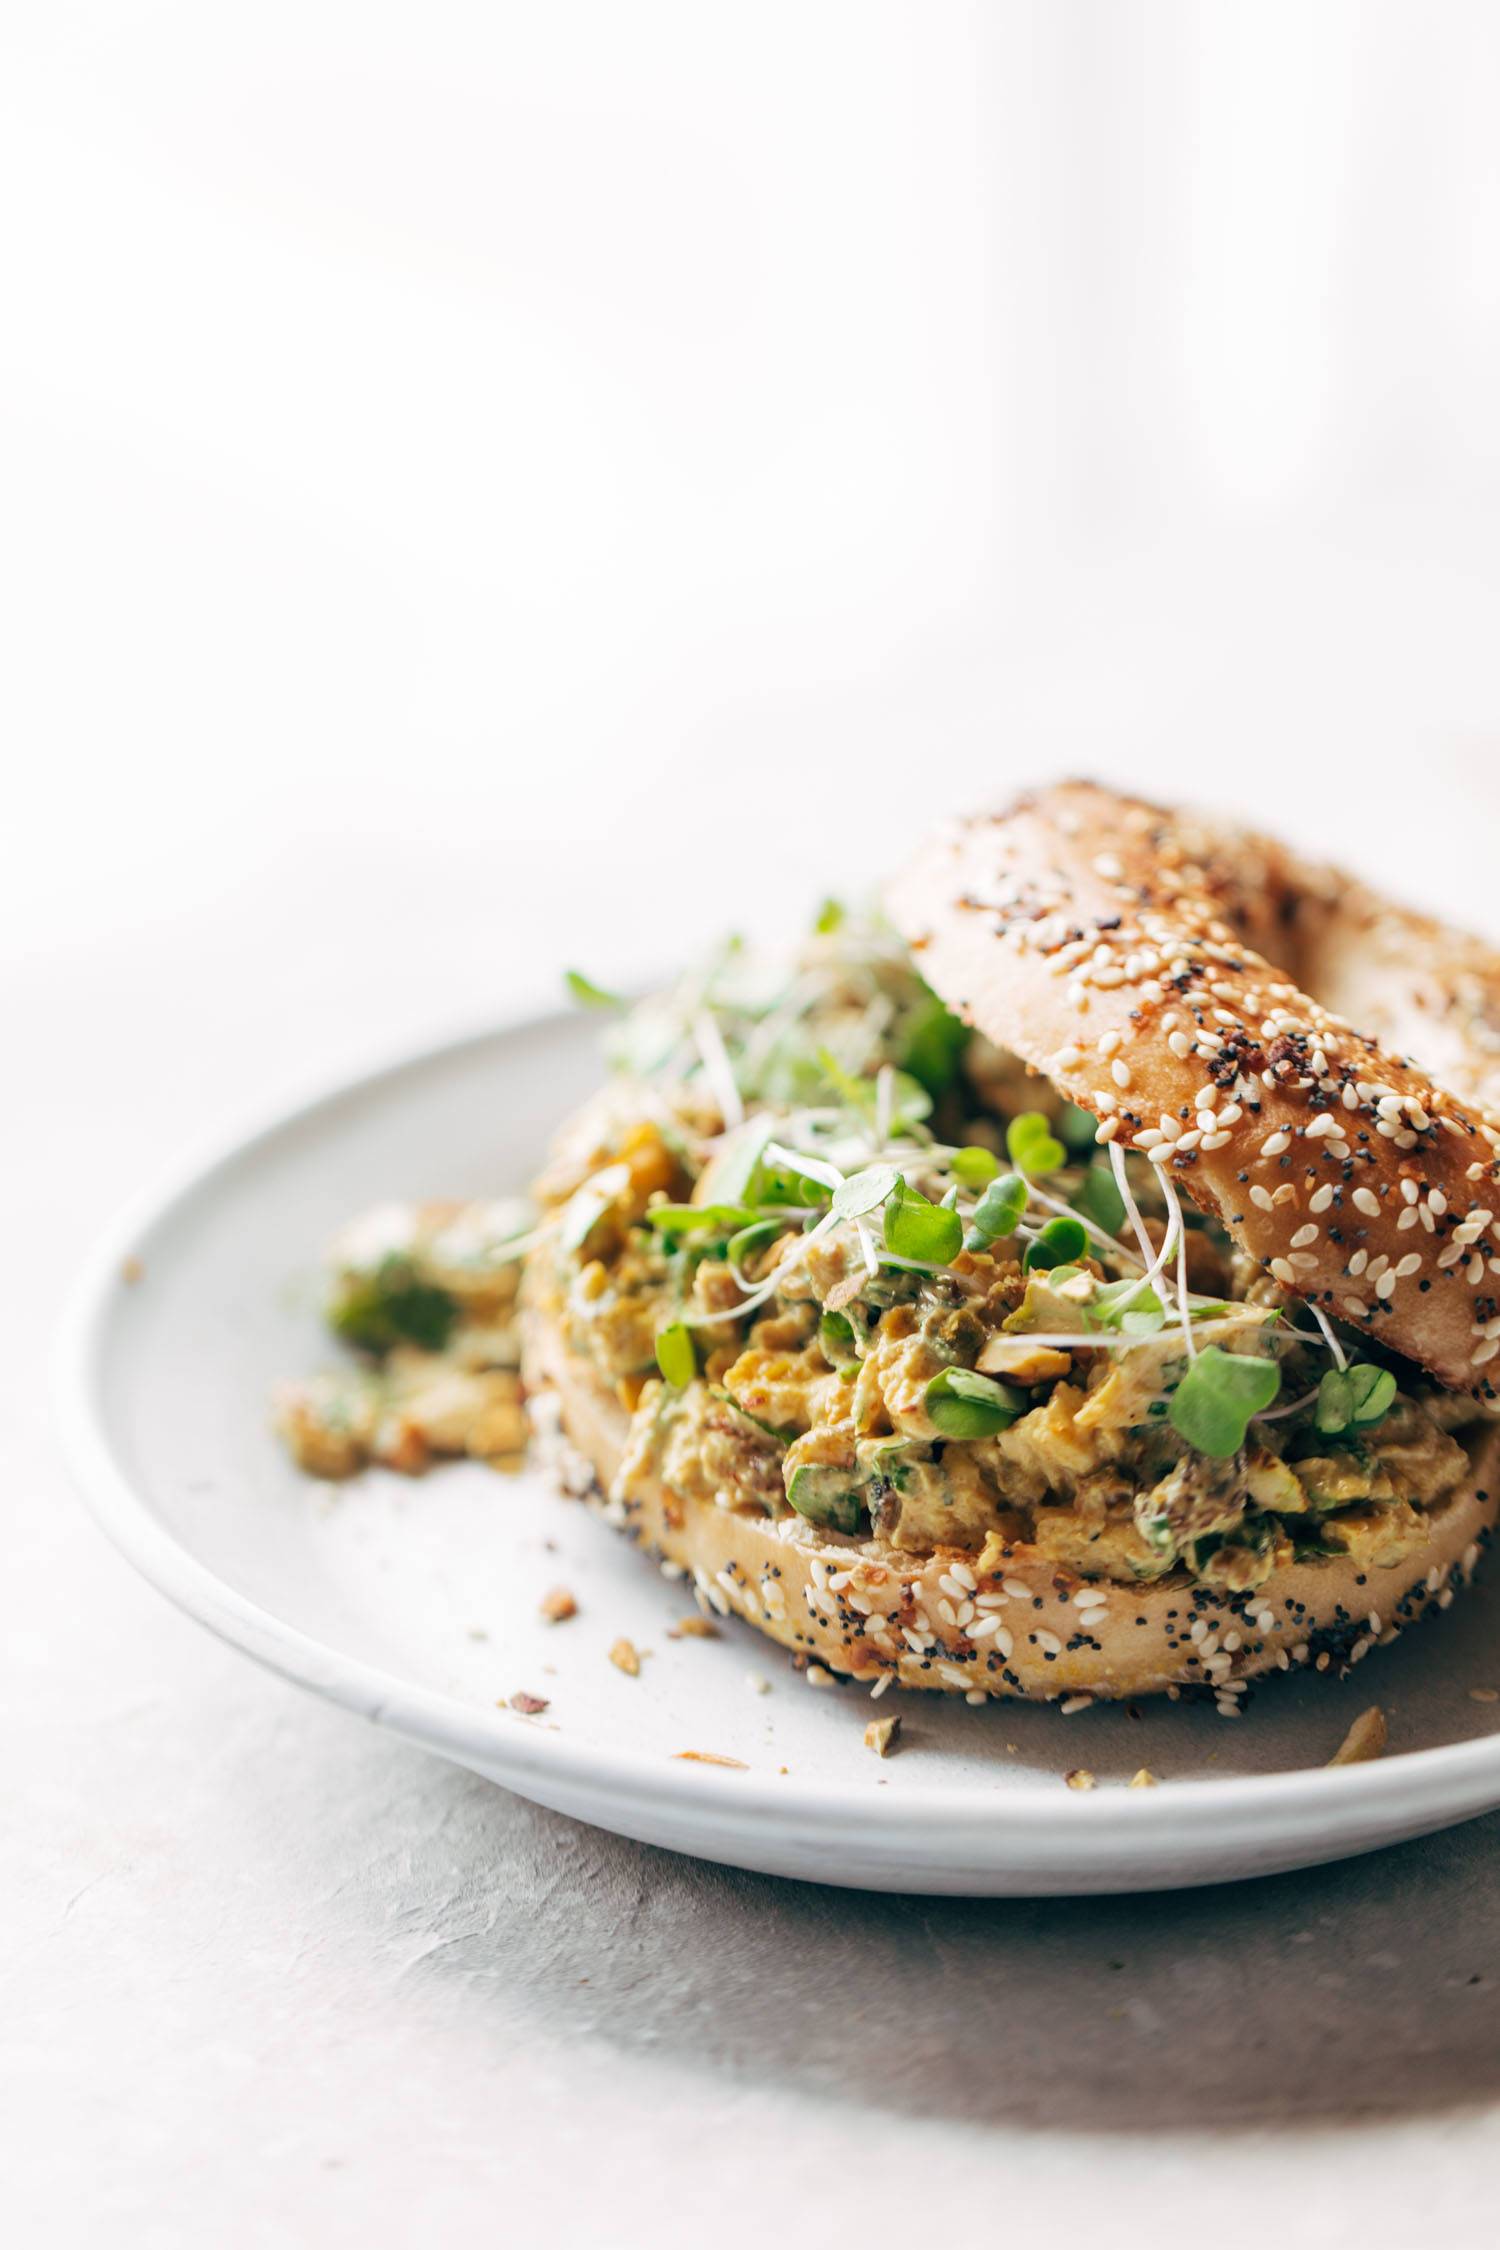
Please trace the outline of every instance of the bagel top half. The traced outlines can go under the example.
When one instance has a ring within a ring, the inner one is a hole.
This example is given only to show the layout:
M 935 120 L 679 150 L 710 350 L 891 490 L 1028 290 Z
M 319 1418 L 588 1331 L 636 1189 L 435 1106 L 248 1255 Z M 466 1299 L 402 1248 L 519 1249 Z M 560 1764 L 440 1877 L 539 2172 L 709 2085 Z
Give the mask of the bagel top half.
M 1495 1400 L 1500 1366 L 1500 1113 L 1500 954 L 1327 869 L 1311 867 L 1275 844 L 1080 783 L 1047 788 L 1001 813 L 964 822 L 927 846 L 887 892 L 890 909 L 927 979 L 954 1011 L 1098 1118 L 1101 1137 L 1150 1157 L 1285 1289 L 1428 1370 L 1443 1385 Z

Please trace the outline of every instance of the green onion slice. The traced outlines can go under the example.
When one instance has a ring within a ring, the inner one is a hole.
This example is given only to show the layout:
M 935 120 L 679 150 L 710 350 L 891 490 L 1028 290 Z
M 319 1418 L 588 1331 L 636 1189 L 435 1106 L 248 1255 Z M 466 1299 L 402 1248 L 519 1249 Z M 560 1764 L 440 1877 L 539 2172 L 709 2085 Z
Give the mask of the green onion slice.
M 925 1409 L 935 1429 L 945 1437 L 962 1440 L 989 1437 L 1007 1428 L 1029 1409 L 1025 1394 L 1006 1384 L 973 1371 L 950 1367 L 931 1380 L 925 1392 Z
M 682 1390 L 695 1379 L 697 1371 L 696 1353 L 690 1332 L 682 1322 L 674 1322 L 662 1329 L 656 1338 L 655 1353 L 658 1367 L 665 1380 L 675 1389 Z

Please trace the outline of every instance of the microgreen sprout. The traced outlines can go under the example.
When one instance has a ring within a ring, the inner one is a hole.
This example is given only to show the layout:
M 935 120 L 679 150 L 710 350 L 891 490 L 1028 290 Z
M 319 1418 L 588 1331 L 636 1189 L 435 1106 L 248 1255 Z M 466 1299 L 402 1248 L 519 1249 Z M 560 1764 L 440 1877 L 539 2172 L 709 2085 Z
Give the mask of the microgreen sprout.
M 1321 1377 L 1314 1418 L 1318 1431 L 1333 1436 L 1352 1434 L 1378 1423 L 1390 1409 L 1398 1389 L 1392 1372 L 1357 1362 L 1342 1369 L 1330 1369 Z
M 1045 1116 L 1039 1112 L 1023 1112 L 1011 1120 L 1006 1130 L 1007 1151 L 1015 1168 L 1023 1174 L 1038 1175 L 1059 1169 L 1067 1160 L 1067 1151 L 1054 1136 Z
M 940 1267 L 950 1265 L 963 1246 L 964 1226 L 958 1211 L 932 1202 L 898 1176 L 895 1190 L 885 1207 L 884 1236 L 887 1247 L 899 1257 Z
M 721 1204 L 678 1204 L 664 1203 L 650 1207 L 645 1215 L 647 1223 L 657 1232 L 670 1236 L 725 1227 L 743 1227 L 756 1216 L 747 1208 Z
M 988 1183 L 971 1217 L 970 1248 L 985 1249 L 992 1241 L 1009 1237 L 1016 1231 L 1027 1205 L 1028 1194 L 1026 1181 L 1017 1173 L 1010 1173 Z
M 976 1145 L 955 1148 L 949 1159 L 949 1170 L 954 1180 L 960 1187 L 971 1190 L 982 1189 L 998 1177 L 1000 1169 L 998 1159 L 989 1149 Z
M 565 986 L 572 999 L 580 1006 L 586 1009 L 611 1012 L 622 1010 L 627 1004 L 623 999 L 593 982 L 576 969 L 568 969 L 565 973 Z
M 1047 1222 L 1027 1246 L 1022 1259 L 1023 1271 L 1046 1270 L 1072 1264 L 1086 1251 L 1087 1235 L 1082 1223 L 1074 1217 L 1054 1217 Z
M 868 1167 L 844 1179 L 833 1191 L 831 1209 L 836 1218 L 850 1219 L 862 1217 L 878 1209 L 903 1187 L 902 1175 L 889 1164 Z
M 1199 1352 L 1173 1394 L 1168 1415 L 1173 1429 L 1196 1449 L 1216 1459 L 1228 1459 L 1243 1446 L 1249 1421 L 1272 1404 L 1280 1388 L 1281 1370 L 1275 1359 L 1227 1352 L 1212 1344 Z

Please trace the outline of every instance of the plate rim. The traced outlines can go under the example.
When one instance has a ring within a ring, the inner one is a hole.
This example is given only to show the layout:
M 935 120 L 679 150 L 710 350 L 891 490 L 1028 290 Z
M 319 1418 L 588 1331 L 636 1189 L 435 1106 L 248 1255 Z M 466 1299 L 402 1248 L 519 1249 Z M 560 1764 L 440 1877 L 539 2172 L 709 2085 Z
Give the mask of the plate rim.
M 156 1514 L 144 1478 L 139 1489 L 111 1436 L 103 1379 L 114 1331 L 131 1298 L 127 1261 L 149 1261 L 151 1238 L 196 1199 L 231 1186 L 235 1171 L 342 1103 L 362 1104 L 406 1077 L 457 1059 L 466 1051 L 552 1031 L 575 1019 L 566 1008 L 531 1006 L 387 1049 L 378 1060 L 321 1072 L 305 1090 L 262 1106 L 250 1120 L 179 1156 L 105 1224 L 68 1290 L 51 1357 L 51 1396 L 66 1469 L 97 1524 L 137 1573 L 187 1615 L 280 1676 L 527 1795 L 529 1783 L 553 1782 L 672 1821 L 695 1812 L 741 1832 L 767 1821 L 775 1834 L 852 1836 L 913 1872 L 934 1872 L 957 1856 L 1001 1874 L 1060 1850 L 1080 1876 L 1170 1848 L 1189 1862 L 1264 1838 L 1268 1821 L 1284 1839 L 1326 1821 L 1323 1840 L 1374 1826 L 1407 1835 L 1500 1806 L 1500 1734 L 1398 1752 L 1362 1764 L 1174 1780 L 1159 1790 L 1067 1790 L 1058 1779 L 1013 1778 L 1001 1794 L 955 1783 L 877 1799 L 869 1783 L 720 1768 L 653 1752 L 594 1743 L 486 1710 L 377 1666 L 280 1618 L 201 1560 Z

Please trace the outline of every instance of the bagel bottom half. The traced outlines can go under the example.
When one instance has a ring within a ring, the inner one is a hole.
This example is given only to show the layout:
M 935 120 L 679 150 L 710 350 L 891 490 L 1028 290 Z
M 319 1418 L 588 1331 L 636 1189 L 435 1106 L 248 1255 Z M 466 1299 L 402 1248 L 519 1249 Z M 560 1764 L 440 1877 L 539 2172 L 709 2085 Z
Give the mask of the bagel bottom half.
M 1390 1639 L 1470 1576 L 1491 1533 L 1500 1499 L 1500 1425 L 1486 1425 L 1468 1442 L 1471 1475 L 1430 1514 L 1431 1537 L 1392 1567 L 1374 1569 L 1347 1556 L 1286 1566 L 1248 1593 L 1212 1588 L 1179 1573 L 1133 1585 L 1081 1577 L 1030 1547 L 1011 1545 L 992 1558 L 949 1547 L 924 1556 L 821 1530 L 793 1514 L 773 1521 L 756 1507 L 683 1500 L 655 1477 L 627 1501 L 611 1497 L 630 1420 L 607 1384 L 571 1350 L 549 1308 L 532 1304 L 524 1319 L 524 1376 L 544 1440 L 550 1423 L 562 1442 L 566 1482 L 648 1550 L 683 1569 L 719 1615 L 737 1615 L 805 1658 L 869 1683 L 887 1674 L 906 1688 L 1047 1700 L 1079 1694 L 1111 1699 L 1195 1688 L 1233 1698 L 1236 1683 L 1273 1669 L 1342 1668 Z

